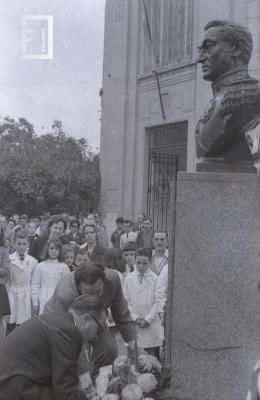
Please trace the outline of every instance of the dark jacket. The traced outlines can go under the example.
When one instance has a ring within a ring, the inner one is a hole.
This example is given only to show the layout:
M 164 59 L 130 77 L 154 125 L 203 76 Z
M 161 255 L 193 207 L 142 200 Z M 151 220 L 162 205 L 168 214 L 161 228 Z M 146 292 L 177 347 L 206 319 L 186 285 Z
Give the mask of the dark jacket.
M 39 238 L 39 235 L 37 234 L 32 235 L 34 236 L 28 236 L 29 250 L 30 252 L 30 249 L 32 246 L 35 240 Z
M 134 222 L 132 225 L 132 230 L 133 232 L 137 232 L 142 230 L 143 224 L 139 224 L 138 222 Z
M 82 345 L 82 337 L 80 332 L 75 326 L 72 316 L 68 313 L 52 313 L 31 318 L 12 332 L 0 346 L 0 400 L 14 399 L 13 393 L 17 393 L 25 391 L 24 382 L 26 382 L 26 395 L 21 397 L 23 399 L 29 399 L 33 398 L 37 400 L 41 398 L 41 393 L 45 387 L 49 387 L 55 400 L 82 400 L 87 398 L 78 389 L 77 364 Z M 17 377 L 22 376 L 23 378 L 19 380 Z
M 136 241 L 137 247 L 144 247 L 152 249 L 154 249 L 154 246 L 152 241 L 153 237 L 153 230 L 145 231 L 146 230 L 142 230 L 138 232 Z
M 40 262 L 44 260 L 44 253 L 49 237 L 49 235 L 47 234 L 43 234 L 43 235 L 33 241 L 33 242 L 29 249 L 28 254 L 35 258 Z M 69 242 L 66 238 L 65 236 L 62 236 L 58 239 L 61 241 L 62 245 L 64 244 L 68 244 Z
M 119 232 L 118 230 L 115 230 L 112 234 L 110 239 L 112 244 L 114 248 L 119 248 L 120 250 L 120 239 L 121 235 L 125 232 L 123 231 Z
M 85 249 L 87 255 L 89 259 L 90 260 L 94 263 L 96 263 L 101 265 L 104 267 L 105 267 L 103 259 L 106 252 L 106 249 L 98 243 L 97 243 L 93 250 L 91 254 L 88 252 L 88 248 L 87 244 L 81 246 L 81 248 Z
M 123 295 L 122 288 L 119 276 L 117 272 L 106 268 L 105 271 L 105 276 L 103 298 L 104 304 L 111 309 L 112 316 L 114 321 L 118 327 L 123 338 L 127 343 L 135 338 L 135 326 L 131 318 L 126 301 Z M 47 303 L 44 310 L 46 312 L 54 312 L 67 311 L 75 298 L 80 295 L 75 283 L 74 276 L 74 272 L 73 272 L 63 277 L 59 282 L 56 287 L 53 295 Z
M 81 245 L 85 242 L 85 238 L 83 233 L 82 235 L 82 233 L 78 231 L 75 238 L 74 237 L 72 233 L 73 232 L 71 232 L 66 235 L 66 240 L 69 242 L 76 242 L 76 244 Z

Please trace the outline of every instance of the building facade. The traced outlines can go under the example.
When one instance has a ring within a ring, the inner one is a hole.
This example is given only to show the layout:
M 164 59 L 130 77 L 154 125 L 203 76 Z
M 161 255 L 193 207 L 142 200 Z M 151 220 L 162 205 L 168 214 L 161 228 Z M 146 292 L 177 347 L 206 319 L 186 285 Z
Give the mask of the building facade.
M 240 23 L 248 27 L 253 36 L 254 48 L 250 64 L 250 74 L 260 80 L 260 0 L 106 0 L 102 105 L 101 144 L 101 208 L 108 226 L 114 225 L 116 215 L 132 217 L 143 212 L 152 217 L 156 228 L 168 229 L 169 183 L 175 176 L 177 170 L 195 172 L 196 162 L 194 134 L 196 123 L 212 95 L 210 84 L 202 79 L 201 66 L 196 64 L 197 48 L 201 40 L 204 26 L 212 19 L 226 19 Z

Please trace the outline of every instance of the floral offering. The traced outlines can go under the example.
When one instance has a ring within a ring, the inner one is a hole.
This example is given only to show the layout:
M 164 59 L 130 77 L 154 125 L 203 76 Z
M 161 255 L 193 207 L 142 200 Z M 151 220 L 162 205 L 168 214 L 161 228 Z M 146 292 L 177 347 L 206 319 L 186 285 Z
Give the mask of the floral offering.
M 155 395 L 158 388 L 158 383 L 161 377 L 162 367 L 159 361 L 153 356 L 146 354 L 141 354 L 138 358 L 138 363 L 137 372 L 131 361 L 127 356 L 119 356 L 114 362 L 112 370 L 112 375 L 108 377 L 107 388 L 106 394 L 99 397 L 103 400 L 152 400 L 156 399 Z

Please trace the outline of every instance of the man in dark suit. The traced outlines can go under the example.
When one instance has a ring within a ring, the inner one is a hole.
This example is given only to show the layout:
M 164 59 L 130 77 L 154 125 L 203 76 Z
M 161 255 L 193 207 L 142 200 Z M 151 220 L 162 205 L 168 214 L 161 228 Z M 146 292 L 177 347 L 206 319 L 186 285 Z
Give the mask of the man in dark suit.
M 144 220 L 146 217 L 144 213 L 141 214 L 140 213 L 134 221 L 132 221 L 132 231 L 135 232 L 141 231 L 143 227 Z
M 151 218 L 145 218 L 144 220 L 142 229 L 138 232 L 136 241 L 137 247 L 144 247 L 152 249 L 154 249 L 153 240 L 153 227 Z
M 83 261 L 74 273 L 72 272 L 62 278 L 56 287 L 53 295 L 47 303 L 44 311 L 48 312 L 67 311 L 74 300 L 80 293 L 94 294 L 100 298 L 107 308 L 110 307 L 113 319 L 119 330 L 125 342 L 129 344 L 130 348 L 134 349 L 134 341 L 136 334 L 136 330 L 135 325 L 130 315 L 126 301 L 123 295 L 122 288 L 119 276 L 117 272 L 111 269 L 104 269 L 99 265 L 92 264 L 88 261 Z M 112 364 L 117 355 L 117 346 L 115 340 L 110 331 L 107 329 L 98 337 L 93 346 L 93 351 L 91 361 L 91 374 L 93 381 L 96 377 L 101 367 Z
M 120 250 L 120 238 L 121 236 L 124 232 L 123 228 L 124 226 L 124 220 L 122 217 L 118 217 L 116 220 L 116 224 L 117 228 L 112 234 L 110 239 L 112 244 L 114 248 L 119 248 Z
M 98 243 L 97 230 L 97 228 L 95 224 L 87 224 L 84 226 L 84 230 L 85 240 L 87 242 L 80 246 L 80 248 L 85 249 L 86 255 L 86 256 L 91 262 L 99 264 L 105 267 L 103 258 L 106 252 L 106 250 L 102 245 Z
M 107 312 L 101 300 L 95 296 L 83 295 L 76 299 L 70 307 L 67 313 L 51 313 L 34 317 L 24 323 L 18 328 L 14 330 L 0 346 L 0 400 L 83 400 L 87 398 L 83 392 L 78 389 L 77 362 L 82 346 L 95 341 L 105 328 Z
M 28 240 L 29 248 L 29 250 L 35 240 L 38 238 L 39 238 L 39 236 L 36 232 L 36 228 L 37 228 L 35 223 L 33 220 L 28 223 L 27 228 Z

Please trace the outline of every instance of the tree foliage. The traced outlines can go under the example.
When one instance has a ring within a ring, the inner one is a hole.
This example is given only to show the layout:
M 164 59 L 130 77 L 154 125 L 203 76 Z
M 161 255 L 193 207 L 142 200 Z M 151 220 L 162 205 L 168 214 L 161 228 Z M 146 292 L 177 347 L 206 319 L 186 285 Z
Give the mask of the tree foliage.
M 68 212 L 74 215 L 80 212 L 97 206 L 99 195 L 100 182 L 99 165 L 99 155 L 93 154 L 86 140 L 82 138 L 78 140 L 65 134 L 61 121 L 54 121 L 51 132 L 45 135 L 37 136 L 32 125 L 26 120 L 21 118 L 17 121 L 5 116 L 0 125 L 0 212 L 9 215 L 15 212 L 35 215 L 45 211 L 53 213 Z

